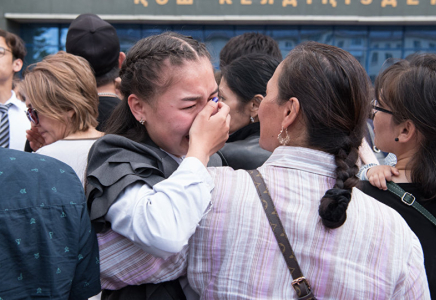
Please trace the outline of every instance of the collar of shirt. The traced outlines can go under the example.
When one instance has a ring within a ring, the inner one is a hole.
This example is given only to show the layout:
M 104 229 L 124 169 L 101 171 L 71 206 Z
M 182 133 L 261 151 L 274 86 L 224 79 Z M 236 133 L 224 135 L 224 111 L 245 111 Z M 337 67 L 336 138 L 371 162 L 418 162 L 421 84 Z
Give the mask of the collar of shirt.
M 23 106 L 23 102 L 17 98 L 15 93 L 12 89 L 11 93 L 12 93 L 11 97 L 7 100 L 5 104 L 12 103 L 12 105 L 18 108 L 21 108 Z
M 265 162 L 264 166 L 273 166 L 299 170 L 333 178 L 336 178 L 336 164 L 333 155 L 327 153 L 322 151 L 301 147 L 281 146 L 276 148 L 270 158 Z
M 170 153 L 169 153 L 161 148 L 158 148 L 167 154 L 172 158 L 180 165 L 185 158 L 185 156 L 178 157 Z

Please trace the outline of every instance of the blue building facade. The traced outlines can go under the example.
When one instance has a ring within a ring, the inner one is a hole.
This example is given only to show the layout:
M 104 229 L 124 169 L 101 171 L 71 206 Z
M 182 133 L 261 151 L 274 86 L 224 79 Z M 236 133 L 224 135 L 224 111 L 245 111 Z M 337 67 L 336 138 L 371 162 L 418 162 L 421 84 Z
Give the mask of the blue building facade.
M 308 25 L 203 25 L 176 24 L 168 25 L 113 23 L 119 35 L 122 50 L 127 52 L 134 43 L 140 39 L 148 36 L 170 30 L 192 36 L 201 41 L 205 42 L 212 55 L 214 66 L 218 68 L 219 62 L 219 52 L 229 39 L 245 32 L 257 32 L 269 35 L 277 41 L 284 56 L 297 45 L 304 41 L 312 40 L 337 46 L 344 49 L 354 55 L 365 68 L 373 81 L 384 65 L 386 60 L 404 58 L 408 55 L 417 52 L 429 52 L 436 53 L 436 26 L 421 26 L 417 25 L 399 26 L 355 26 L 337 25 L 333 26 L 325 25 L 312 26 Z M 45 56 L 65 49 L 65 41 L 69 23 L 23 23 L 20 27 L 20 36 L 25 40 L 28 53 L 25 63 L 27 65 L 39 61 Z

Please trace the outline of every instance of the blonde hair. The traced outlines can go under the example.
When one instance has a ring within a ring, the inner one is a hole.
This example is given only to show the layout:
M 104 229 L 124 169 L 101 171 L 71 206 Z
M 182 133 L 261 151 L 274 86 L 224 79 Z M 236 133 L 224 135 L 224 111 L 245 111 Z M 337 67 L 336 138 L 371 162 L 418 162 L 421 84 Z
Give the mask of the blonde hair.
M 73 115 L 70 120 L 71 132 L 84 131 L 97 126 L 98 106 L 99 99 L 98 97 L 95 78 L 88 62 L 84 58 L 80 57 L 61 51 L 56 54 L 47 56 L 41 62 L 31 65 L 27 69 L 23 85 L 23 91 L 26 97 L 31 103 L 34 109 L 48 117 L 59 121 L 65 123 L 64 119 L 61 115 L 66 112 L 73 111 Z

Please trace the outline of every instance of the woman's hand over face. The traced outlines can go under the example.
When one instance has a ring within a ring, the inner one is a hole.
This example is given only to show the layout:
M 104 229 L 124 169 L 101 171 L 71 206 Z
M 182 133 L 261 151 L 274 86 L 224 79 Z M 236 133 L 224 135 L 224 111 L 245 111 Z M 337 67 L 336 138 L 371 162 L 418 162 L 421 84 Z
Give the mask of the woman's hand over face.
M 229 136 L 230 118 L 229 112 L 230 110 L 228 106 L 221 102 L 216 103 L 212 101 L 208 101 L 208 102 L 201 112 L 198 114 L 193 123 L 189 133 L 189 149 L 186 157 L 196 157 L 206 166 L 209 160 L 209 157 L 223 147 Z
M 31 147 L 33 151 L 37 151 L 40 148 L 45 145 L 45 141 L 43 137 L 42 137 L 37 129 L 37 128 L 32 125 L 30 130 L 26 130 L 26 138 L 28 139 L 30 146 Z

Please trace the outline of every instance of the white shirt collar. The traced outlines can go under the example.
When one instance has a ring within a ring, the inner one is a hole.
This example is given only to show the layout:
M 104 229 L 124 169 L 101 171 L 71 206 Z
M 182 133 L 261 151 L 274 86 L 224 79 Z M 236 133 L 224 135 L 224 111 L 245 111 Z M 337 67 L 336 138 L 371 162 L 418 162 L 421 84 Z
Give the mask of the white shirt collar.
M 161 148 L 159 149 L 161 150 L 167 154 L 172 158 L 180 165 L 184 159 L 186 157 L 184 156 L 178 157 L 166 151 Z
M 276 148 L 273 153 L 264 165 L 272 165 L 274 166 L 300 170 L 329 177 L 336 178 L 336 165 L 334 156 L 325 152 L 303 147 L 281 146 Z
M 13 105 L 19 108 L 21 108 L 23 104 L 23 102 L 17 98 L 15 93 L 12 89 L 11 91 L 12 95 L 11 96 L 6 102 L 5 104 L 11 103 Z

